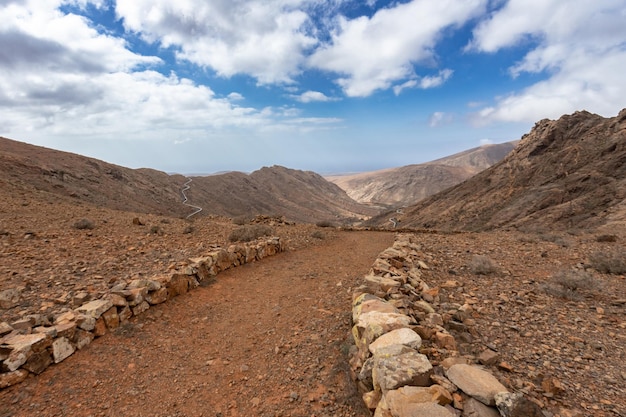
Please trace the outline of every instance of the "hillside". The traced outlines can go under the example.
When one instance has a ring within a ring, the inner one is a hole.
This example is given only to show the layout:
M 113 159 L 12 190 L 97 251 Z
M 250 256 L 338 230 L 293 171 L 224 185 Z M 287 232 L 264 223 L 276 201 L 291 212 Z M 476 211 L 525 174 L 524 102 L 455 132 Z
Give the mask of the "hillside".
M 181 187 L 187 179 L 181 175 L 171 175 L 151 169 L 130 169 L 79 155 L 27 144 L 0 137 L 0 185 L 11 195 L 27 192 L 44 193 L 47 200 L 74 203 L 84 203 L 99 207 L 132 212 L 158 214 L 176 217 L 183 217 L 194 211 L 182 204 Z M 309 223 L 327 220 L 337 221 L 342 219 L 367 217 L 376 214 L 375 210 L 350 199 L 343 190 L 314 173 L 289 169 L 275 166 L 257 171 L 250 175 L 234 172 L 204 177 L 195 177 L 187 194 L 192 204 L 203 207 L 203 211 L 199 215 L 219 215 L 228 217 L 266 215 L 283 215 L 288 220 Z
M 357 201 L 383 207 L 395 208 L 413 204 L 429 196 L 455 185 L 502 160 L 515 146 L 514 142 L 500 144 L 486 145 L 475 148 L 427 163 L 410 165 L 402 167 L 349 175 L 341 175 L 325 177 L 330 181 L 338 185 L 345 190 L 350 197 Z
M 458 185 L 433 196 L 405 210 L 400 218 L 402 227 L 476 231 L 510 227 L 529 229 L 578 229 L 593 228 L 612 223 L 625 223 L 626 216 L 626 108 L 613 118 L 606 118 L 583 111 L 563 116 L 557 120 L 543 120 L 537 123 L 529 134 L 525 135 L 513 151 L 501 162 Z M 389 225 L 389 215 L 382 215 L 372 220 L 372 224 Z

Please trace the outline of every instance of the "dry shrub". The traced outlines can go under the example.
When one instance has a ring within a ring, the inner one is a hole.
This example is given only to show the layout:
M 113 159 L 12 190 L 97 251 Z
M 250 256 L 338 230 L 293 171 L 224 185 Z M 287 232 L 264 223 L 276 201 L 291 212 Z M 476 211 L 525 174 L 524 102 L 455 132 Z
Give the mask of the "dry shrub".
M 335 224 L 328 220 L 321 220 L 323 221 L 318 221 L 316 224 L 316 226 L 321 227 L 335 227 Z
M 617 237 L 614 235 L 608 234 L 604 234 L 596 237 L 596 241 L 599 242 L 615 242 L 617 241 Z
M 542 285 L 542 289 L 548 294 L 553 296 L 570 300 L 577 300 L 581 298 L 581 292 L 597 290 L 601 287 L 601 283 L 585 270 L 561 270 L 552 276 L 547 282 Z
M 256 239 L 263 236 L 268 236 L 272 234 L 273 230 L 270 226 L 263 224 L 255 224 L 253 225 L 248 225 L 242 226 L 232 231 L 229 237 L 229 241 L 234 242 L 238 241 L 243 242 L 248 242 Z
M 626 251 L 622 248 L 614 248 L 616 249 L 595 252 L 589 256 L 589 259 L 591 267 L 599 272 L 604 273 L 615 274 L 617 275 L 626 273 Z
M 250 223 L 251 221 L 250 217 L 245 215 L 240 215 L 242 216 L 238 216 L 232 219 L 233 224 L 238 225 L 244 225 Z
M 474 255 L 470 262 L 469 267 L 472 273 L 479 275 L 489 275 L 498 272 L 499 268 L 498 264 L 494 261 L 486 256 L 480 255 Z
M 542 241 L 545 241 L 555 243 L 555 244 L 566 248 L 571 246 L 571 241 L 566 238 L 565 237 L 553 234 L 540 234 L 539 237 Z
M 73 226 L 75 229 L 82 230 L 89 230 L 94 229 L 95 226 L 93 221 L 92 221 L 88 219 L 84 218 L 75 222 Z
M 324 233 L 318 230 L 315 231 L 311 233 L 311 237 L 318 239 L 324 239 L 325 237 Z
M 187 225 L 183 230 L 183 234 L 189 234 L 193 233 L 195 229 L 194 228 L 192 225 Z

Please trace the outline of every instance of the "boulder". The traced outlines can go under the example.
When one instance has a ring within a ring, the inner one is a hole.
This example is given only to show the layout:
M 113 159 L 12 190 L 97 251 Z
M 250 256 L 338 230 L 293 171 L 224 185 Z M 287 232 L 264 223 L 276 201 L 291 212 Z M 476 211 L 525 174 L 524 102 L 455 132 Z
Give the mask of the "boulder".
M 393 345 L 403 345 L 411 348 L 417 350 L 421 347 L 422 340 L 418 334 L 409 328 L 399 328 L 401 329 L 396 329 L 382 335 L 369 345 L 369 350 L 374 356 L 378 350 L 385 347 Z
M 461 364 L 457 364 L 450 367 L 446 373 L 447 378 L 460 389 L 467 394 L 482 402 L 483 404 L 492 406 L 496 404 L 495 397 L 498 393 L 508 392 L 507 388 L 498 381 L 492 374 L 477 366 Z
M 396 356 L 384 357 L 375 356 L 372 374 L 375 389 L 380 389 L 384 394 L 390 390 L 394 390 L 406 385 L 417 386 L 430 386 L 430 376 L 433 370 L 432 366 L 427 357 L 414 351 L 409 351 Z

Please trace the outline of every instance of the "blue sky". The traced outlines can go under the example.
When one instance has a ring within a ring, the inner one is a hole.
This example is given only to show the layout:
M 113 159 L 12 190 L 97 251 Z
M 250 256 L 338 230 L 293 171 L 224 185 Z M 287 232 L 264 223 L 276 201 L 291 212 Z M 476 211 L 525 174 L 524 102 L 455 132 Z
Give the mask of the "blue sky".
M 626 0 L 325 0 L 0 0 L 0 135 L 25 142 L 86 155 L 132 168 L 149 167 L 169 172 L 208 173 L 229 170 L 249 171 L 275 164 L 322 173 L 358 172 L 424 162 L 487 143 L 498 143 L 518 139 L 540 120 L 584 109 L 610 118 L 626 106 Z

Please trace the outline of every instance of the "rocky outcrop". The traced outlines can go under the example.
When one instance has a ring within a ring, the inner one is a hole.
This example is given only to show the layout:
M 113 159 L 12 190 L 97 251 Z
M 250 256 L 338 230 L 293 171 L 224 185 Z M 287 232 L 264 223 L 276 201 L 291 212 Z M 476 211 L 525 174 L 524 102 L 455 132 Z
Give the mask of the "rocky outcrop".
M 279 238 L 274 237 L 243 244 L 233 244 L 226 248 L 215 247 L 204 256 L 190 259 L 180 268 L 149 279 L 136 279 L 116 285 L 100 299 L 87 301 L 75 309 L 66 309 L 51 320 L 47 316 L 36 314 L 27 316 L 12 323 L 0 322 L 0 389 L 14 385 L 24 380 L 30 373 L 39 374 L 54 363 L 62 362 L 78 350 L 83 349 L 95 339 L 118 328 L 134 316 L 139 316 L 152 307 L 207 283 L 221 271 L 261 259 L 283 251 L 284 247 Z M 5 297 L 10 303 L 14 297 L 12 293 Z
M 499 358 L 495 352 L 487 351 L 477 357 L 460 354 L 454 333 L 468 338 L 472 337 L 472 306 L 468 304 L 439 303 L 438 288 L 430 288 L 423 276 L 428 266 L 419 256 L 421 251 L 416 235 L 399 234 L 393 246 L 381 253 L 355 294 L 352 308 L 354 345 L 351 350 L 350 363 L 353 376 L 366 404 L 376 417 L 449 417 L 542 415 L 540 407 L 520 393 L 512 393 L 489 371 L 488 366 L 498 364 Z M 446 286 L 454 287 L 455 283 L 451 281 Z

